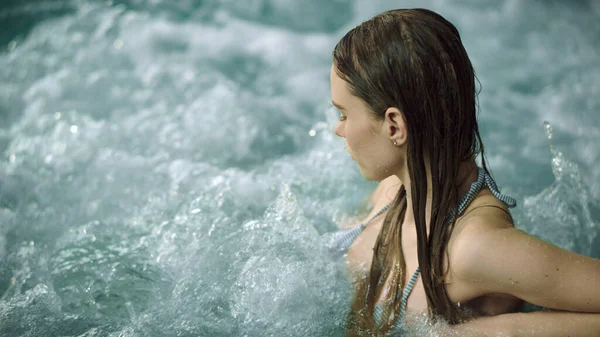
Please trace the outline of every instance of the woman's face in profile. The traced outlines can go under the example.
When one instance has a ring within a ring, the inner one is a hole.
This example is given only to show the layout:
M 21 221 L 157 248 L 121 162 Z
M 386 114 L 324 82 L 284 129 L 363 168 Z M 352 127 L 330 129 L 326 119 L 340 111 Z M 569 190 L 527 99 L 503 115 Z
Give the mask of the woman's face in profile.
M 374 115 L 363 101 L 350 93 L 347 82 L 340 77 L 332 65 L 330 73 L 330 79 L 332 102 L 340 112 L 340 117 L 334 131 L 336 135 L 346 140 L 346 149 L 358 165 L 363 176 L 368 180 L 380 181 L 391 175 L 390 165 L 390 151 L 393 147 L 391 140 L 385 136 L 383 121 L 377 121 Z

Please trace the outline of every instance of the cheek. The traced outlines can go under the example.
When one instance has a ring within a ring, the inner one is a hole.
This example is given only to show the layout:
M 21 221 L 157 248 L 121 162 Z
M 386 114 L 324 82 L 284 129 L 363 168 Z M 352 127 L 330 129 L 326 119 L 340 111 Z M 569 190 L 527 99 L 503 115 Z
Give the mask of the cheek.
M 376 136 L 371 129 L 367 126 L 360 124 L 361 125 L 348 126 L 347 130 L 347 140 L 348 146 L 352 149 L 357 151 L 362 150 L 369 150 L 370 153 L 374 150 L 373 147 L 377 141 Z
M 360 150 L 364 145 L 366 139 L 364 130 L 363 130 L 358 126 L 351 124 L 347 124 L 345 129 L 346 133 L 346 139 L 347 145 L 351 150 L 356 151 Z

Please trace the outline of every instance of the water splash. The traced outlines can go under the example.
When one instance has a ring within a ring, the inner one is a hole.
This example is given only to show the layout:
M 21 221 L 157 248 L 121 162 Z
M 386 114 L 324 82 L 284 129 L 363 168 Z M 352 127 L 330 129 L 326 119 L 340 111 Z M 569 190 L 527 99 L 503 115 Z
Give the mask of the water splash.
M 537 195 L 525 198 L 524 203 L 527 221 L 524 225 L 529 233 L 538 236 L 563 248 L 589 256 L 595 253 L 593 245 L 596 239 L 599 223 L 592 218 L 591 211 L 593 201 L 585 184 L 578 165 L 567 158 L 563 152 L 558 150 L 554 142 L 554 131 L 551 124 L 546 121 L 544 126 L 549 144 L 549 149 L 552 155 L 551 166 L 556 181 Z
M 316 231 L 304 217 L 295 196 L 287 185 L 282 185 L 281 191 L 276 201 L 271 204 L 265 213 L 263 219 L 250 222 L 244 226 L 249 240 L 261 243 L 252 247 L 252 255 L 245 263 L 234 285 L 231 300 L 232 313 L 240 322 L 242 329 L 254 335 L 261 331 L 266 335 L 323 336 L 337 335 L 343 332 L 341 324 L 346 311 L 349 297 L 343 262 L 329 258 Z M 313 324 L 327 319 L 329 324 Z
M 0 265 L 0 335 L 105 337 L 130 336 L 342 336 L 345 313 L 351 296 L 342 260 L 331 260 L 321 251 L 314 228 L 321 232 L 333 231 L 340 213 L 356 214 L 355 207 L 373 186 L 363 180 L 332 131 L 336 113 L 325 111 L 325 124 L 318 105 L 327 98 L 331 49 L 339 37 L 338 24 L 351 25 L 398 1 L 336 1 L 323 5 L 317 0 L 291 5 L 291 0 L 219 1 L 127 1 L 73 2 L 74 13 L 42 21 L 31 33 L 0 48 L 0 115 L 9 117 L 0 121 L 1 184 L 0 247 L 4 241 L 6 253 Z M 585 17 L 584 13 L 563 11 L 579 19 L 563 22 L 550 40 L 547 33 L 530 30 L 529 6 L 515 2 L 495 8 L 433 1 L 463 26 L 467 45 L 469 30 L 486 36 L 484 43 L 471 44 L 474 59 L 495 85 L 484 96 L 483 118 L 492 121 L 493 130 L 505 136 L 491 143 L 506 148 L 506 161 L 494 166 L 506 171 L 507 165 L 530 167 L 531 151 L 513 159 L 514 145 L 532 141 L 527 131 L 515 142 L 513 128 L 536 110 L 533 87 L 551 87 L 558 78 L 565 87 L 580 87 L 580 72 L 588 73 L 582 94 L 594 104 L 597 44 L 581 44 L 576 53 L 559 47 L 569 58 L 547 62 L 557 52 L 556 43 L 579 41 L 562 37 L 587 35 L 571 23 Z M 571 203 L 581 203 L 562 192 L 571 180 L 563 161 L 556 162 L 557 185 L 538 198 L 528 210 L 538 232 L 561 244 L 589 248 L 588 231 L 576 227 L 590 222 Z M 524 92 L 505 91 L 515 77 L 523 80 Z M 575 134 L 587 153 L 594 153 L 594 142 Z M 575 106 L 585 114 L 597 115 L 593 107 Z M 520 47 L 522 30 L 530 33 L 528 43 Z M 436 336 L 436 332 L 425 328 L 415 335 Z M 529 54 L 515 67 L 514 54 Z M 492 97 L 500 110 L 514 115 L 495 113 Z M 331 34 L 314 31 L 321 28 L 337 30 Z M 558 90 L 552 95 L 561 98 L 568 90 Z M 467 7 L 477 15 L 462 15 Z M 561 68 L 573 76 L 562 77 Z M 277 197 L 282 181 L 287 185 Z M 424 0 L 407 1 L 421 6 Z M 577 93 L 567 94 L 578 102 Z M 518 41 L 510 46 L 502 41 Z
M 552 141 L 554 132 L 552 126 L 548 121 L 544 121 L 543 125 L 545 129 L 547 138 L 549 142 L 549 149 L 552 155 L 551 165 L 553 174 L 557 180 L 562 179 L 563 174 L 565 166 L 569 166 L 573 163 L 567 162 L 566 163 L 563 153 L 555 149 Z M 569 170 L 578 174 L 579 170 L 577 168 Z

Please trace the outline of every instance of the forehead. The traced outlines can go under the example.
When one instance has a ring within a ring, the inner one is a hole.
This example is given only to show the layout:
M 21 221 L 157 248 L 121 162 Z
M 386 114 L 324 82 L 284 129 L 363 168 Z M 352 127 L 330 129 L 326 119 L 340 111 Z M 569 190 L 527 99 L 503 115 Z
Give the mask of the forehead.
M 330 72 L 331 96 L 332 100 L 345 108 L 345 112 L 351 110 L 370 111 L 370 110 L 364 101 L 351 93 L 348 82 L 341 78 L 337 73 L 333 65 Z
M 331 92 L 332 100 L 339 102 L 348 102 L 356 98 L 352 95 L 350 93 L 347 86 L 347 82 L 340 77 L 337 73 L 333 65 L 330 70 L 330 78 Z

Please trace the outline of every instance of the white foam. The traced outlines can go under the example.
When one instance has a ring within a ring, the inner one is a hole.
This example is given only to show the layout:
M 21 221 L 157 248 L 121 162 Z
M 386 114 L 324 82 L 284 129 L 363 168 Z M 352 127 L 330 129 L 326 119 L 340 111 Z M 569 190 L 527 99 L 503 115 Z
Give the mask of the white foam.
M 32 250 L 28 245 L 4 255 L 15 259 L 19 285 L 58 279 L 63 286 L 36 297 L 57 293 L 65 303 L 90 310 L 75 313 L 123 323 L 122 335 L 168 335 L 174 332 L 192 335 L 341 335 L 350 294 L 340 264 L 323 256 L 316 245 L 318 233 L 333 230 L 342 217 L 353 216 L 374 185 L 364 180 L 344 150 L 344 141 L 332 135 L 337 116 L 329 107 L 329 74 L 331 50 L 344 30 L 380 11 L 398 5 L 396 1 L 357 1 L 353 3 L 355 16 L 338 29 L 339 21 L 321 31 L 307 26 L 301 13 L 315 13 L 307 22 L 323 28 L 331 16 L 339 4 L 303 3 L 286 0 L 253 2 L 245 14 L 242 2 L 222 1 L 215 7 L 159 0 L 138 11 L 93 4 L 81 5 L 76 13 L 42 23 L 0 59 L 1 108 L 21 107 L 16 121 L 1 135 L 9 140 L 5 162 L 0 163 L 3 179 L 17 173 L 30 180 L 32 193 L 17 197 L 22 206 L 11 218 L 22 215 L 17 240 L 40 240 Z M 481 103 L 482 128 L 489 160 L 501 185 L 525 203 L 516 214 L 520 226 L 539 234 L 558 233 L 544 238 L 585 253 L 593 251 L 588 233 L 598 227 L 590 212 L 590 200 L 573 196 L 590 185 L 592 195 L 600 191 L 587 177 L 599 177 L 594 165 L 599 134 L 595 110 L 598 87 L 594 45 L 583 46 L 586 37 L 564 46 L 579 49 L 563 59 L 553 55 L 554 40 L 543 31 L 535 31 L 524 16 L 538 5 L 519 2 L 452 5 L 439 1 L 412 1 L 401 5 L 430 7 L 443 13 L 458 25 L 483 84 Z M 541 125 L 549 119 L 556 127 L 555 147 L 563 152 L 565 160 L 577 160 L 581 179 L 552 177 L 550 148 Z M 2 226 L 0 230 L 0 259 L 9 230 Z M 188 10 L 190 19 L 175 21 L 173 13 Z M 567 20 L 550 30 L 572 32 Z M 261 22 L 263 5 L 273 9 L 273 15 Z M 36 264 L 39 254 L 49 255 L 47 267 Z M 74 324 L 57 309 L 57 323 Z M 523 171 L 541 169 L 545 174 L 523 175 Z M 107 331 L 90 329 L 85 335 L 103 335 Z M 422 326 L 425 336 L 438 333 Z M 561 76 L 574 67 L 576 75 Z M 24 312 L 10 307 L 15 317 Z M 104 305 L 115 310 L 98 311 Z M 42 251 L 45 243 L 54 250 Z

